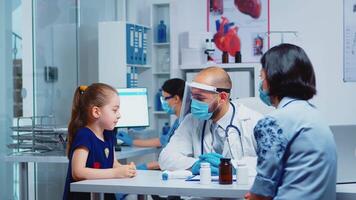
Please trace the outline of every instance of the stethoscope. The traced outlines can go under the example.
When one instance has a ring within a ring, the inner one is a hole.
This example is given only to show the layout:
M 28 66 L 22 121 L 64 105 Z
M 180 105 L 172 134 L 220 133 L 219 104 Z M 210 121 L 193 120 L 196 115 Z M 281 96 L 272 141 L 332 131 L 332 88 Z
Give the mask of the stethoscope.
M 225 132 L 225 137 L 226 137 L 229 149 L 232 159 L 235 159 L 233 155 L 229 139 L 228 135 L 229 129 L 235 129 L 237 132 L 239 136 L 240 144 L 242 152 L 243 157 L 244 155 L 244 150 L 242 140 L 242 135 L 240 129 L 234 125 L 233 124 L 233 120 L 235 116 L 236 109 L 234 104 L 230 102 L 230 106 L 231 105 L 233 110 L 232 117 L 231 117 L 229 125 L 226 127 Z M 207 120 L 205 120 L 203 126 L 202 132 L 201 145 L 201 154 L 203 154 L 204 146 L 204 141 L 205 131 Z

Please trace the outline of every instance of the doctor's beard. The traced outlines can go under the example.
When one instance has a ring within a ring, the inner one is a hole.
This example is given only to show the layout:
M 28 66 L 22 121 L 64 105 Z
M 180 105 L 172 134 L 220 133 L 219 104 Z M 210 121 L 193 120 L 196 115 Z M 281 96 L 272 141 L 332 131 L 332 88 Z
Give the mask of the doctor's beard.
M 215 100 L 212 104 L 210 108 L 209 107 L 209 112 L 213 112 L 213 114 L 211 118 L 213 121 L 216 117 L 217 116 L 218 116 L 221 111 L 222 110 L 221 105 L 218 101 L 219 100 Z

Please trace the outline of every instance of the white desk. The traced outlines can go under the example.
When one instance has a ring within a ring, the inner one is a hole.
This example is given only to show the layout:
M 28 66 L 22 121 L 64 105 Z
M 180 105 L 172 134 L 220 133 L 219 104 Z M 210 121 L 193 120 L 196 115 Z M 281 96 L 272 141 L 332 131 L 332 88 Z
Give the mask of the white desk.
M 198 182 L 189 182 L 182 180 L 169 180 L 165 181 L 161 180 L 161 171 L 146 171 L 138 170 L 138 175 L 131 179 L 112 179 L 88 180 L 71 183 L 70 190 L 76 192 L 87 192 L 92 193 L 92 199 L 99 199 L 101 195 L 98 193 L 120 193 L 137 194 L 137 193 L 146 195 L 150 194 L 159 195 L 185 196 L 202 197 L 229 198 L 242 198 L 249 191 L 250 185 L 242 186 L 234 183 L 231 185 L 219 185 L 218 182 L 213 182 L 209 185 L 202 185 Z M 337 185 L 337 200 L 356 200 L 356 184 L 344 184 L 342 185 Z M 249 181 L 252 183 L 253 179 Z
M 34 199 L 34 192 L 32 188 L 29 188 L 29 182 L 33 183 L 35 181 L 31 178 L 29 178 L 29 164 L 38 163 L 69 163 L 68 159 L 63 152 L 48 152 L 46 153 L 16 153 L 5 156 L 5 161 L 10 162 L 19 163 L 19 169 L 20 177 L 19 175 L 20 193 L 20 199 L 26 200 L 30 199 Z M 116 158 L 124 162 L 129 158 L 140 156 L 152 153 L 155 153 L 159 150 L 156 148 L 151 148 L 129 147 L 122 147 L 122 151 L 116 152 Z
M 174 179 L 165 181 L 161 180 L 161 172 L 159 171 L 145 170 L 147 171 L 138 170 L 138 173 L 136 177 L 129 179 L 114 179 L 88 180 L 71 183 L 70 190 L 76 192 L 88 192 L 92 193 L 92 199 L 96 199 L 100 196 L 96 193 L 118 193 L 138 194 L 136 193 L 147 195 L 151 194 L 156 195 L 190 196 L 197 197 L 233 198 L 242 198 L 248 191 L 250 187 L 249 185 L 237 185 L 235 182 L 231 185 L 221 185 L 217 182 L 213 182 L 209 185 L 201 185 L 199 182 Z
M 340 200 L 355 200 L 356 198 L 356 183 L 352 183 L 354 184 L 338 184 L 337 187 L 337 199 Z

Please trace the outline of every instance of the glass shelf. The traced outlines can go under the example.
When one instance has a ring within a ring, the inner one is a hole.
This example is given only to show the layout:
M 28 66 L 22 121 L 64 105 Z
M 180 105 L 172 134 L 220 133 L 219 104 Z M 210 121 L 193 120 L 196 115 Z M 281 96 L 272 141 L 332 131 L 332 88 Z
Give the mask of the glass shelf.
M 153 43 L 154 46 L 168 46 L 171 44 L 168 42 L 164 43 Z
M 153 111 L 153 114 L 158 115 L 166 115 L 168 114 L 164 111 Z
M 159 75 L 165 76 L 169 76 L 170 74 L 170 72 L 153 72 L 153 75 L 161 76 Z
M 146 68 L 144 69 L 148 68 L 146 69 L 153 67 L 151 65 L 147 65 L 135 64 L 127 64 L 127 66 L 131 66 L 139 68 Z

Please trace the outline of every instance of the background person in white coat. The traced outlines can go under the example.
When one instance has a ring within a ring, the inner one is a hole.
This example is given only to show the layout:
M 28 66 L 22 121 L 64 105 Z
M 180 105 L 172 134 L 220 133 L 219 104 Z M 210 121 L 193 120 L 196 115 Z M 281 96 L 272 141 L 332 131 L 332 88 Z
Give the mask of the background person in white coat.
M 221 156 L 222 157 L 232 158 L 232 163 L 236 168 L 237 160 L 246 157 L 256 157 L 255 149 L 256 143 L 253 134 L 253 130 L 258 120 L 262 118 L 262 115 L 236 102 L 230 102 L 230 93 L 232 86 L 231 80 L 229 76 L 222 68 L 216 67 L 209 67 L 198 73 L 190 85 L 191 93 L 191 113 L 186 116 L 166 147 L 161 152 L 159 158 L 159 163 L 162 170 L 181 170 L 188 169 L 192 170 L 193 174 L 199 174 L 200 164 L 203 161 L 211 163 L 212 174 L 217 174 Z

